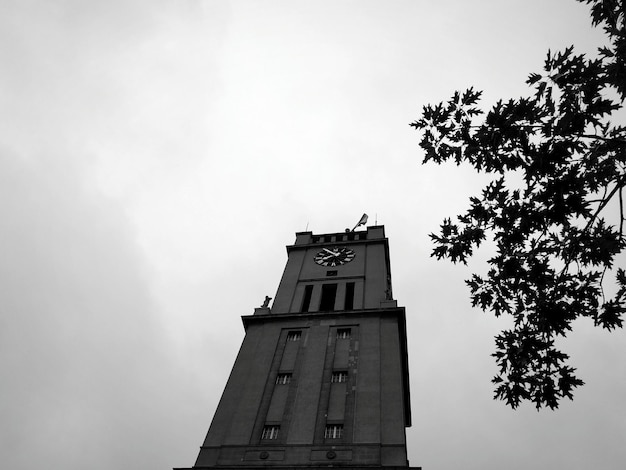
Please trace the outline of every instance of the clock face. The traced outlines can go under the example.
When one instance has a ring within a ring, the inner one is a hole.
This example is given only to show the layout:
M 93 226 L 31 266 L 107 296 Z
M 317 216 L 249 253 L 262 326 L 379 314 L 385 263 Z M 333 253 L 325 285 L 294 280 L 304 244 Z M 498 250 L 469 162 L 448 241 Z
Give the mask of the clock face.
M 320 252 L 316 254 L 314 260 L 318 265 L 333 267 L 345 264 L 353 260 L 355 256 L 355 252 L 345 247 L 335 247 L 333 248 L 323 248 Z

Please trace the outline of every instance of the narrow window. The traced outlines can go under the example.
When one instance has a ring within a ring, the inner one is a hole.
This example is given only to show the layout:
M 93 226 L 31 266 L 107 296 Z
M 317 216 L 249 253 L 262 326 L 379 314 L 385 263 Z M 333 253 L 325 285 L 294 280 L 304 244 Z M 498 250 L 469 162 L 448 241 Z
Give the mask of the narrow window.
M 337 289 L 337 284 L 323 284 L 319 311 L 333 311 L 334 309 L 336 295 Z
M 346 285 L 346 294 L 344 308 L 346 310 L 352 310 L 354 306 L 354 299 L 355 283 L 353 282 L 348 282 Z
M 301 338 L 301 331 L 289 331 L 287 335 L 287 341 L 299 341 Z
M 326 425 L 325 432 L 325 438 L 328 439 L 339 439 L 343 437 L 343 425 L 341 424 L 334 424 L 332 425 Z
M 351 336 L 351 329 L 349 328 L 345 328 L 341 329 L 338 329 L 337 332 L 337 339 L 349 339 Z
M 277 439 L 279 434 L 280 426 L 276 425 L 267 425 L 263 427 L 262 438 L 264 440 L 273 440 Z
M 301 311 L 304 312 L 308 312 L 309 310 L 313 289 L 313 285 L 306 285 L 305 288 L 304 296 Z
M 289 384 L 291 381 L 292 374 L 290 373 L 279 373 L 277 376 L 276 380 L 276 384 L 278 385 L 282 385 Z
M 348 374 L 346 371 L 337 371 L 332 373 L 331 380 L 332 383 L 342 383 L 347 382 Z

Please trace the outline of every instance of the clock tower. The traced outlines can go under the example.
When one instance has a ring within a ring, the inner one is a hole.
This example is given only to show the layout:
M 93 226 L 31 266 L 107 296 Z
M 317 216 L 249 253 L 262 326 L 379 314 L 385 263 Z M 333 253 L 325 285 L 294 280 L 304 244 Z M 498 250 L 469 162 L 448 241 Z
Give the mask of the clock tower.
M 276 468 L 294 470 L 315 467 L 339 467 L 357 470 L 368 468 L 410 469 L 407 457 L 405 428 L 411 425 L 405 322 L 405 309 L 393 301 L 388 241 L 383 226 L 370 226 L 367 230 L 316 235 L 309 232 L 297 233 L 295 243 L 287 247 L 287 263 L 271 308 L 267 305 L 255 309 L 254 314 L 242 317 L 246 334 L 216 412 L 193 469 L 231 470 Z

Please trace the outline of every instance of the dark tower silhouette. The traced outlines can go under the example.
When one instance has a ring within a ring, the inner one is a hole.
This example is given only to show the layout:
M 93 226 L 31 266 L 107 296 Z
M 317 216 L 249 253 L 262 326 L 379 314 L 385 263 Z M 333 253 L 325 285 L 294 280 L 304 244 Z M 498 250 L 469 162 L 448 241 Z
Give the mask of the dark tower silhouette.
M 295 244 L 287 247 L 288 260 L 271 309 L 265 306 L 256 309 L 253 315 L 242 317 L 246 334 L 232 371 L 193 469 L 237 469 L 335 467 L 350 469 L 381 468 L 410 468 L 407 459 L 405 430 L 411 423 L 404 307 L 398 307 L 392 296 L 389 249 L 383 226 L 373 226 L 364 231 L 314 235 L 310 232 L 297 233 Z

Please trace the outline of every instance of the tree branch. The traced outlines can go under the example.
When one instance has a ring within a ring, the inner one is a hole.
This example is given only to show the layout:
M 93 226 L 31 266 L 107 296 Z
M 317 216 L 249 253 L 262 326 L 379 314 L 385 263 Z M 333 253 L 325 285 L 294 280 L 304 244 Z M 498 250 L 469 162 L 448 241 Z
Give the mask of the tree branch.
M 616 185 L 607 196 L 603 199 L 583 230 L 583 231 L 587 231 L 591 226 L 599 214 L 606 206 L 610 201 L 615 194 L 619 191 L 621 195 L 621 189 L 626 185 L 626 181 L 623 174 L 618 180 Z

